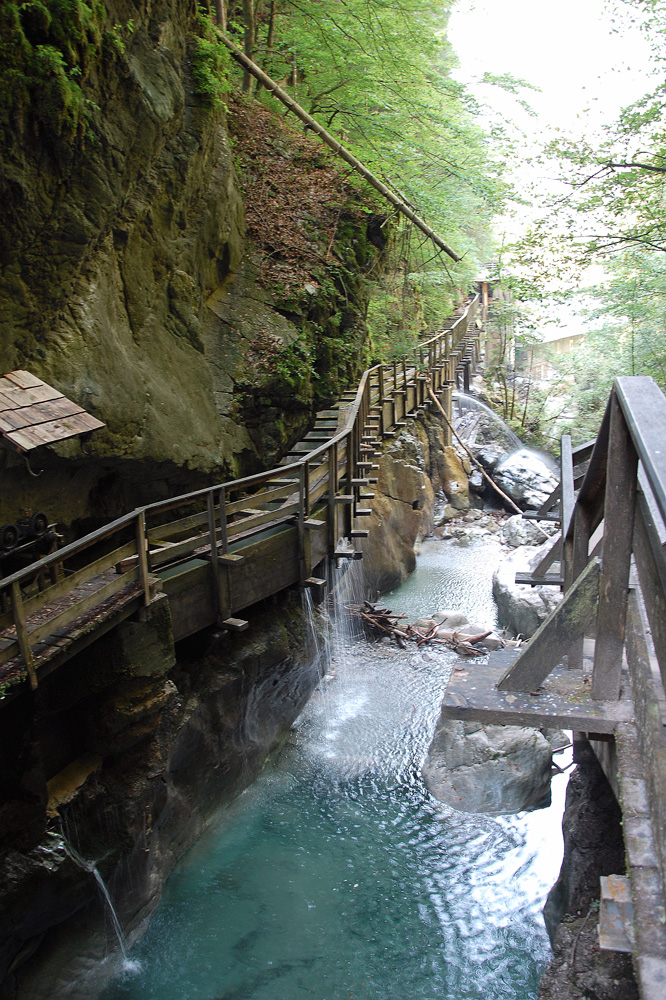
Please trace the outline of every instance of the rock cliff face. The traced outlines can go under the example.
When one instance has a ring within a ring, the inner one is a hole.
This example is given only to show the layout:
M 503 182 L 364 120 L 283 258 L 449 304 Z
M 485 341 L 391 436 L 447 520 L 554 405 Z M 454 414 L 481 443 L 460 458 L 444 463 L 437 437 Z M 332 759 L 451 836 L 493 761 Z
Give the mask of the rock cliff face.
M 12 820 L 5 807 L 12 809 L 17 824 L 0 846 L 0 994 L 3 1000 L 39 1000 L 62 997 L 90 1000 L 111 970 L 104 960 L 116 945 L 93 873 L 74 859 L 71 848 L 89 864 L 94 861 L 109 887 L 122 925 L 130 940 L 141 932 L 161 894 L 163 883 L 175 862 L 201 832 L 212 813 L 252 781 L 301 710 L 319 677 L 313 664 L 312 623 L 303 616 L 300 595 L 290 592 L 262 605 L 248 633 L 217 637 L 208 632 L 179 644 L 174 656 L 168 600 L 162 596 L 151 605 L 148 619 L 129 620 L 42 681 L 32 704 L 3 706 L 3 728 L 9 719 L 14 737 L 23 718 L 26 754 L 31 748 L 35 764 L 11 802 L 3 795 L 2 821 Z M 43 830 L 44 807 L 37 770 L 48 783 L 50 818 Z M 3 743 L 2 792 L 6 793 L 6 757 Z
M 415 569 L 416 559 L 414 547 L 420 539 L 431 533 L 433 526 L 433 510 L 436 492 L 444 496 L 459 511 L 469 510 L 469 496 L 467 475 L 460 459 L 452 447 L 445 445 L 443 424 L 438 417 L 428 414 L 411 422 L 392 443 L 385 447 L 381 456 L 372 514 L 369 520 L 369 535 L 364 551 L 363 566 L 367 588 L 371 594 L 379 594 L 398 586 Z
M 362 278 L 379 256 L 357 193 L 347 186 L 321 146 L 254 102 L 214 108 L 201 97 L 203 23 L 192 0 L 146 0 L 130 5 L 121 0 L 87 6 L 73 0 L 59 20 L 46 4 L 4 4 L 1 27 L 5 71 L 0 82 L 0 120 L 3 154 L 0 172 L 0 367 L 29 369 L 107 423 L 82 452 L 79 441 L 62 443 L 34 462 L 46 472 L 39 480 L 30 477 L 20 462 L 5 455 L 0 520 L 14 519 L 23 508 L 43 507 L 62 523 L 111 516 L 130 505 L 199 485 L 212 476 L 230 478 L 274 461 L 300 433 L 317 404 L 350 375 L 364 336 Z M 280 278 L 264 266 L 294 260 L 294 206 L 300 188 L 310 248 Z M 36 81 L 34 63 L 49 51 L 53 68 Z M 260 201 L 269 164 L 273 182 L 269 212 Z M 351 350 L 344 358 L 335 347 L 342 335 Z

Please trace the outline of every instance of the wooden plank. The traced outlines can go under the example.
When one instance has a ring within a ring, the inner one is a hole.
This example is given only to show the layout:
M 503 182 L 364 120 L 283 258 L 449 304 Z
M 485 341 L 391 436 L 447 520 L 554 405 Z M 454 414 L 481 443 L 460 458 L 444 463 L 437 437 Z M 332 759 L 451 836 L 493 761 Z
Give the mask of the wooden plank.
M 29 616 L 41 608 L 58 600 L 75 589 L 136 553 L 136 543 L 132 541 L 106 554 L 78 570 L 63 577 L 54 584 L 44 590 L 24 601 L 25 612 Z
M 13 614 L 16 631 L 17 640 L 21 655 L 28 674 L 31 689 L 36 690 L 38 685 L 31 645 L 27 630 L 21 592 L 19 584 L 16 582 L 12 584 L 12 598 Z
M 618 401 L 628 426 L 631 437 L 649 481 L 662 517 L 666 520 L 666 451 L 663 445 L 666 438 L 666 398 L 651 377 L 634 376 L 615 379 L 614 386 Z
M 147 531 L 147 537 L 150 543 L 158 543 L 161 541 L 167 541 L 175 535 L 189 532 L 188 537 L 192 537 L 191 534 L 192 529 L 203 527 L 208 524 L 208 516 L 207 512 L 198 512 L 159 526 L 151 528 Z
M 561 454 L 560 459 L 561 481 L 562 513 L 561 520 L 563 537 L 567 536 L 573 513 L 575 499 L 574 498 L 573 463 L 572 457 L 571 438 L 568 434 L 561 437 Z
M 3 378 L 11 384 L 23 389 L 34 388 L 45 384 L 41 379 L 27 371 L 23 370 L 17 370 L 7 373 Z
M 565 595 L 561 603 L 553 610 L 499 681 L 499 687 L 504 691 L 535 691 L 568 652 L 573 642 L 583 636 L 593 621 L 597 609 L 600 568 L 598 560 L 592 560 Z
M 636 720 L 636 730 L 640 748 L 640 769 L 646 782 L 652 831 L 663 885 L 666 882 L 666 737 L 659 704 L 656 696 L 649 641 L 649 629 L 639 595 L 633 591 L 629 597 L 627 617 L 627 655 Z
M 247 630 L 249 626 L 249 622 L 238 618 L 230 617 L 220 622 L 220 627 L 233 632 L 242 632 Z
M 241 533 L 247 534 L 249 530 L 255 530 L 271 524 L 271 522 L 283 521 L 286 516 L 292 516 L 298 513 L 299 507 L 298 501 L 286 503 L 272 511 L 246 518 L 240 520 L 227 525 L 227 534 L 230 540 Z
M 515 575 L 515 583 L 521 585 L 537 586 L 540 585 L 548 585 L 561 586 L 563 583 L 563 579 L 560 574 L 539 575 L 535 573 L 523 573 L 517 572 Z
M 44 422 L 85 412 L 79 405 L 64 397 L 52 401 L 40 403 L 8 410 L 0 411 L 0 430 L 9 431 Z
M 468 662 L 453 671 L 447 686 L 441 708 L 441 716 L 490 724 L 562 728 L 591 733 L 613 733 L 618 725 L 633 720 L 633 710 L 630 700 L 606 702 L 593 701 L 589 695 L 589 685 L 582 671 L 574 671 L 559 667 L 550 674 L 539 692 L 506 692 L 499 689 L 499 682 L 506 673 L 505 659 L 495 652 L 489 658 L 489 663 Z
M 90 432 L 105 426 L 103 422 L 85 412 L 70 417 L 46 422 L 5 433 L 5 437 L 15 445 L 23 450 L 27 450 L 74 436 Z
M 33 629 L 29 633 L 30 644 L 33 646 L 58 630 L 68 627 L 77 619 L 112 596 L 138 580 L 138 568 L 125 574 L 114 576 L 105 584 L 74 603 L 41 625 Z
M 597 699 L 608 700 L 619 696 L 625 633 L 627 597 L 632 547 L 638 456 L 617 395 L 613 393 L 610 400 L 609 460 L 607 469 L 604 511 L 604 531 L 595 653 L 592 687 L 592 696 Z
M 63 394 L 58 390 L 43 383 L 42 385 L 27 389 L 13 388 L 3 388 L 0 392 L 0 406 L 6 402 L 8 408 L 22 407 L 37 403 L 63 398 Z
M 648 499 L 644 494 L 639 492 L 634 527 L 633 548 L 642 594 L 661 673 L 662 683 L 666 689 L 666 561 L 662 547 L 658 529 L 653 520 L 659 513 L 651 510 Z

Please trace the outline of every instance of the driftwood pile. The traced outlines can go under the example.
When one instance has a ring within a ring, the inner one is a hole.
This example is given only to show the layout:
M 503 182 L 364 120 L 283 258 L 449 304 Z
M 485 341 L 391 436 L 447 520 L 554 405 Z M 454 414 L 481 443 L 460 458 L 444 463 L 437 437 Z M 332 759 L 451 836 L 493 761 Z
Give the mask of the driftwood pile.
M 481 656 L 487 654 L 488 649 L 479 647 L 485 639 L 493 634 L 492 630 L 471 634 L 462 627 L 455 629 L 448 629 L 440 623 L 425 627 L 407 622 L 408 616 L 393 613 L 390 609 L 365 601 L 360 604 L 345 604 L 345 609 L 351 617 L 360 619 L 367 635 L 373 639 L 388 637 L 395 640 L 400 648 L 407 649 L 407 642 L 416 642 L 417 648 L 430 643 L 444 645 L 463 656 Z M 518 645 L 516 640 L 501 640 L 502 645 Z

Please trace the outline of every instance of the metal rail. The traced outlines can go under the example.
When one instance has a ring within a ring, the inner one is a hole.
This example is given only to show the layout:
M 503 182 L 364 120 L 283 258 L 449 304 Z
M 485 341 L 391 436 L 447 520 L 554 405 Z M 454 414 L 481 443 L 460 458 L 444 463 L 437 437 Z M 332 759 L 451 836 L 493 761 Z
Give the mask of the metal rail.
M 352 534 L 356 518 L 366 516 L 363 491 L 371 476 L 374 453 L 380 441 L 395 434 L 406 420 L 428 406 L 427 381 L 450 404 L 452 388 L 473 362 L 478 343 L 467 330 L 478 309 L 478 296 L 451 327 L 417 347 L 414 359 L 374 366 L 365 372 L 353 397 L 343 402 L 344 424 L 327 441 L 277 468 L 142 506 L 30 565 L 0 580 L 0 680 L 11 666 L 16 680 L 27 671 L 31 686 L 36 688 L 39 644 L 58 642 L 81 616 L 108 602 L 138 596 L 142 604 L 149 604 L 155 573 L 198 556 L 210 560 L 218 621 L 224 622 L 230 615 L 229 567 L 251 557 L 251 543 L 272 530 L 296 525 L 300 583 L 306 582 L 320 556 L 310 543 L 309 532 L 323 527 L 326 531 L 326 552 L 334 556 L 337 538 Z M 274 593 L 294 581 L 277 575 Z

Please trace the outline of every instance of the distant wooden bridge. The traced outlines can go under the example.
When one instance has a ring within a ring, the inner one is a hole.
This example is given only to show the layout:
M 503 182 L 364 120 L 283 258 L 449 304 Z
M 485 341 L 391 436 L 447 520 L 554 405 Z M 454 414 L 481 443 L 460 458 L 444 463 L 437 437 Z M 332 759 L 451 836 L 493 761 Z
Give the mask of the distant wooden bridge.
M 0 688 L 7 699 L 28 681 L 34 690 L 39 680 L 164 591 L 169 599 L 175 641 L 215 624 L 228 629 L 243 629 L 246 624 L 238 615 L 258 601 L 295 584 L 315 586 L 323 582 L 311 575 L 325 557 L 360 557 L 376 467 L 375 459 L 382 441 L 398 433 L 407 421 L 432 404 L 427 389 L 431 385 L 450 415 L 452 388 L 469 385 L 469 374 L 477 360 L 478 334 L 471 325 L 480 305 L 477 297 L 450 327 L 418 347 L 415 358 L 367 369 L 356 392 L 345 395 L 336 408 L 320 413 L 312 431 L 297 444 L 278 468 L 137 509 L 0 581 Z M 351 546 L 336 550 L 339 538 L 347 538 Z

